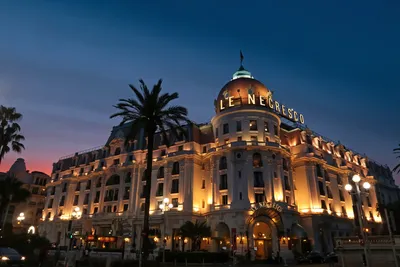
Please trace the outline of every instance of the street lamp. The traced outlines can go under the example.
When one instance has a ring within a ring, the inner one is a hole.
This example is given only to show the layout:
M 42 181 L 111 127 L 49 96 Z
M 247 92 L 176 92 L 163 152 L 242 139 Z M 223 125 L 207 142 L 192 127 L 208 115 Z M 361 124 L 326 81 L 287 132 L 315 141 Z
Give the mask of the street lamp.
M 358 215 L 359 225 L 364 244 L 363 249 L 364 247 L 364 253 L 366 264 L 367 267 L 369 267 L 370 266 L 367 253 L 366 241 L 367 237 L 365 232 L 364 231 L 361 207 L 361 195 L 365 195 L 367 196 L 369 194 L 367 190 L 371 189 L 371 184 L 368 182 L 363 182 L 362 185 L 365 191 L 361 192 L 359 184 L 360 184 L 361 179 L 360 175 L 356 174 L 354 174 L 352 178 L 352 180 L 354 183 L 356 188 L 355 192 L 352 191 L 353 187 L 350 183 L 345 185 L 345 190 L 349 192 L 349 194 L 358 196 L 356 198 L 356 204 Z
M 164 223 L 163 240 L 163 263 L 165 263 L 165 256 L 166 238 L 166 216 L 165 212 L 174 207 L 172 203 L 169 203 L 169 198 L 164 198 L 163 201 L 163 203 L 159 205 L 159 207 L 162 211 L 164 216 Z
M 17 218 L 18 224 L 20 224 L 24 221 L 22 220 L 25 220 L 25 216 L 23 212 L 21 212 Z

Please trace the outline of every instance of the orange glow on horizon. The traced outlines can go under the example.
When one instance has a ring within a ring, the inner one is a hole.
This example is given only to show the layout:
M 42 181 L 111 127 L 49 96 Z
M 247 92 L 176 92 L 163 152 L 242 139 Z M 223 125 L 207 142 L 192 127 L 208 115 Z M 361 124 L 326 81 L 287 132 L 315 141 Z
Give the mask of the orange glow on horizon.
M 45 173 L 49 175 L 51 175 L 52 170 L 52 166 L 53 160 L 51 159 L 47 159 L 44 157 L 37 158 L 37 156 L 33 155 L 30 156 L 25 154 L 25 157 L 21 155 L 11 154 L 7 154 L 9 155 L 6 155 L 2 162 L 0 166 L 0 172 L 8 172 L 13 163 L 19 158 L 23 158 L 25 159 L 26 169 L 30 172 L 37 171 Z

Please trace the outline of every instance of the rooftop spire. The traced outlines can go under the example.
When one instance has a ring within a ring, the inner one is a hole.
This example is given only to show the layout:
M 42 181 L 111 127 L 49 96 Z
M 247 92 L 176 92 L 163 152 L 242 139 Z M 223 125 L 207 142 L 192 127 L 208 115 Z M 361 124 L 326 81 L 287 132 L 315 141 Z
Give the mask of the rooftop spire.
M 253 78 L 253 77 L 250 72 L 246 70 L 243 66 L 243 62 L 244 58 L 242 51 L 240 49 L 240 67 L 233 75 L 232 80 L 239 78 Z

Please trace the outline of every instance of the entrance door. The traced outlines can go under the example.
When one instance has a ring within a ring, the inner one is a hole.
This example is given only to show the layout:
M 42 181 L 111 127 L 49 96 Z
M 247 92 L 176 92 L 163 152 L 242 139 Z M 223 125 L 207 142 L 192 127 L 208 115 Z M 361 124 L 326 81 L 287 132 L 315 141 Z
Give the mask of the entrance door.
M 267 259 L 267 247 L 266 240 L 259 239 L 259 240 L 254 241 L 257 243 L 255 244 L 257 249 L 256 252 L 256 259 L 261 259 L 259 260 L 266 259 Z

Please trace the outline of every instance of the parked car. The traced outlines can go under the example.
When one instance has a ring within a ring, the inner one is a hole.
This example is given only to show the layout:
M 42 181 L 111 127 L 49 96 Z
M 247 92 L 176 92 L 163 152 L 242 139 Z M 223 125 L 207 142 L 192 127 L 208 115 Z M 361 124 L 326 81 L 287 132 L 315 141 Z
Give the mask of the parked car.
M 320 252 L 315 251 L 311 251 L 311 252 L 305 255 L 298 256 L 298 257 L 296 258 L 297 264 L 308 263 L 323 263 L 325 262 L 325 258 L 322 256 Z
M 24 266 L 25 262 L 25 257 L 21 255 L 15 250 L 11 248 L 7 247 L 0 247 L 0 266 L 5 266 L 3 265 L 15 267 Z
M 329 252 L 331 253 L 327 253 L 324 258 L 325 263 L 326 262 L 329 262 L 338 263 L 338 255 L 334 252 Z

